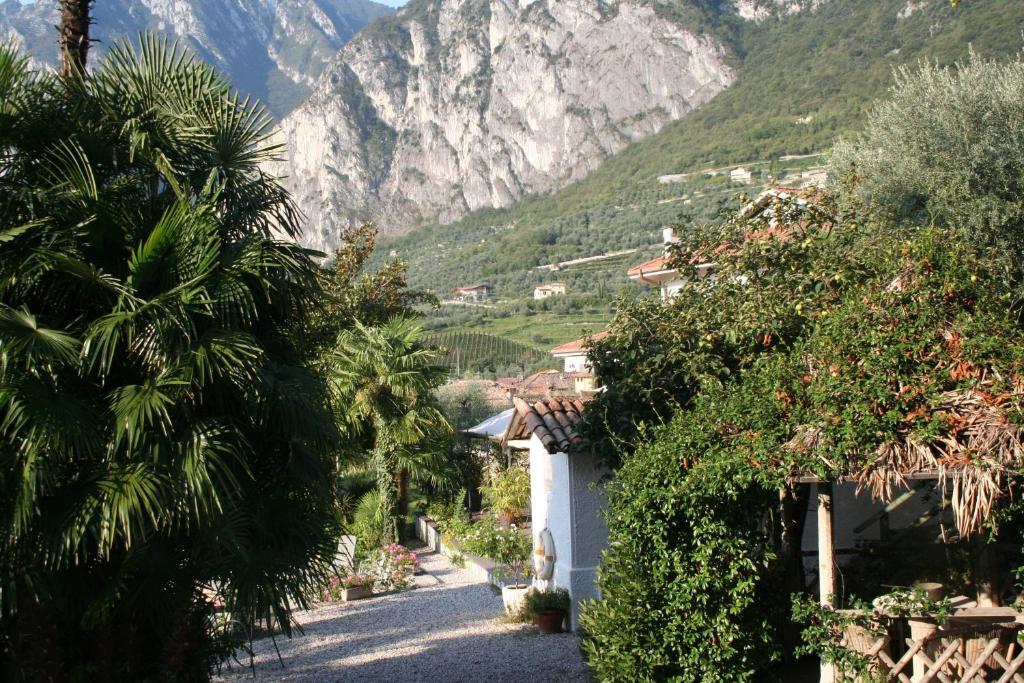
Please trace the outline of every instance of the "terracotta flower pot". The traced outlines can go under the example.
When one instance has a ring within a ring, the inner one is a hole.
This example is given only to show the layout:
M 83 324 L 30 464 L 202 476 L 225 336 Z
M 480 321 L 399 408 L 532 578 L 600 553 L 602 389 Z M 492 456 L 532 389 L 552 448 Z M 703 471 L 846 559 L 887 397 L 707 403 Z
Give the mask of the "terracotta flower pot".
M 566 614 L 565 610 L 547 610 L 538 612 L 533 615 L 533 622 L 542 634 L 552 634 L 561 633 Z

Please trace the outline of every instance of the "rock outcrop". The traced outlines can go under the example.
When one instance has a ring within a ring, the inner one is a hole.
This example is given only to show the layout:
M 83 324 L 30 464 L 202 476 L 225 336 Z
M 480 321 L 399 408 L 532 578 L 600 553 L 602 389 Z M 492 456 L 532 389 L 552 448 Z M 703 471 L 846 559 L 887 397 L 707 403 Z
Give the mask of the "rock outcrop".
M 479 208 L 506 206 L 528 194 L 556 189 L 580 178 L 633 141 L 652 134 L 728 87 L 735 76 L 726 47 L 712 36 L 698 33 L 658 11 L 656 3 L 638 0 L 415 0 L 392 17 L 373 23 L 346 46 L 326 70 L 309 99 L 283 120 L 281 134 L 288 157 L 272 169 L 283 176 L 309 220 L 305 243 L 324 250 L 335 247 L 340 230 L 363 221 L 374 221 L 384 233 L 399 233 L 433 221 L 448 222 Z
M 390 8 L 369 0 L 104 0 L 95 4 L 93 37 L 99 39 L 94 52 L 98 57 L 112 42 L 122 38 L 134 38 L 140 31 L 156 31 L 181 41 L 205 60 L 221 69 L 239 90 L 265 101 L 274 113 L 282 115 L 304 99 L 328 63 L 345 44 L 370 21 L 393 13 Z M 58 20 L 56 0 L 41 0 L 23 5 L 17 0 L 0 0 L 0 36 L 20 42 L 39 65 L 55 65 L 58 60 L 55 26 Z

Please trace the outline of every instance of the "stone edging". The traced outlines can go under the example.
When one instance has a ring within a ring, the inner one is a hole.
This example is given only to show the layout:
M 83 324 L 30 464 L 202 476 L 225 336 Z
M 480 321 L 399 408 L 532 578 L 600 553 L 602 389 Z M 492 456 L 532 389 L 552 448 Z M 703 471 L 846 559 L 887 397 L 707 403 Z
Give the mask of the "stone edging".
M 418 516 L 415 523 L 417 536 L 424 544 L 436 551 L 450 558 L 457 555 L 463 557 L 465 562 L 465 569 L 478 581 L 500 587 L 503 583 L 494 576 L 495 563 L 489 559 L 483 558 L 463 550 L 455 540 L 440 533 L 434 521 L 424 516 Z

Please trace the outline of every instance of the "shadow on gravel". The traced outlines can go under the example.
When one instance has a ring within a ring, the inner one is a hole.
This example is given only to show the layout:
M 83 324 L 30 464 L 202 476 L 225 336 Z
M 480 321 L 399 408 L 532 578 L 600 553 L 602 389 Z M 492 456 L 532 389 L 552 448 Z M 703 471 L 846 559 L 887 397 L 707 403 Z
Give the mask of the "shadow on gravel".
M 278 654 L 269 638 L 254 642 L 257 681 L 421 681 L 491 683 L 510 681 L 592 681 L 580 654 L 576 635 L 542 636 L 529 627 L 501 624 L 498 620 L 503 613 L 501 602 L 489 585 L 478 583 L 440 583 L 348 604 L 322 606 L 297 616 L 305 632 L 291 639 L 276 637 Z M 222 670 L 222 678 L 232 680 L 252 679 L 247 656 L 239 658 L 243 666 Z M 458 569 L 445 564 L 431 568 L 429 574 L 459 576 Z

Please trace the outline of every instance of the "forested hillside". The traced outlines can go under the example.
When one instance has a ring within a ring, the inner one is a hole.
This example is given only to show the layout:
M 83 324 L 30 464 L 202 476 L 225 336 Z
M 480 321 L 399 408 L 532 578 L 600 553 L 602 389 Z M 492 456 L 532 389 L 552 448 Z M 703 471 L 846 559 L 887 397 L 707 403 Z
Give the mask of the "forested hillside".
M 926 59 L 948 64 L 964 58 L 972 48 L 984 57 L 1009 58 L 1024 46 L 1024 3 L 1014 0 L 964 0 L 954 9 L 949 2 L 908 3 L 904 0 L 832 0 L 811 13 L 728 26 L 740 63 L 735 83 L 708 103 L 649 138 L 630 146 L 582 180 L 556 193 L 530 197 L 508 209 L 478 211 L 454 224 L 424 228 L 383 245 L 377 258 L 386 258 L 392 250 L 409 263 L 411 284 L 443 292 L 465 281 L 489 280 L 499 296 L 522 296 L 551 274 L 535 266 L 627 248 L 639 247 L 638 261 L 655 249 L 662 224 L 710 220 L 742 190 L 756 191 L 758 185 L 821 160 L 779 161 L 779 157 L 827 150 L 835 138 L 858 127 L 871 101 L 887 92 L 894 67 Z M 660 183 L 657 177 L 743 163 L 761 174 L 749 188 L 732 185 L 721 175 L 710 178 L 698 173 L 674 183 Z M 617 267 L 590 271 L 580 278 L 565 277 L 575 289 L 614 288 L 624 281 L 623 271 Z

